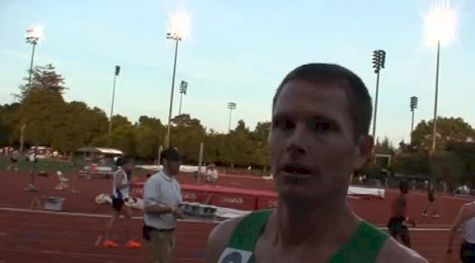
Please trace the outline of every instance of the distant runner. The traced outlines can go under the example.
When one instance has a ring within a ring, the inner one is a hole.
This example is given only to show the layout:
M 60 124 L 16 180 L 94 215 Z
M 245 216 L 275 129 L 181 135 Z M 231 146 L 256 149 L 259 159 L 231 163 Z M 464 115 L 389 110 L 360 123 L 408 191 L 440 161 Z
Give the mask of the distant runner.
M 437 209 L 435 203 L 435 188 L 433 183 L 430 183 L 428 186 L 427 192 L 428 202 L 422 214 L 424 218 L 425 217 L 428 217 L 429 213 L 428 212 L 431 207 L 432 207 L 433 213 L 433 218 L 440 218 L 440 216 L 437 212 Z
M 125 216 L 127 225 L 125 226 L 126 238 L 130 240 L 126 243 L 126 247 L 131 248 L 138 248 L 143 247 L 141 243 L 133 239 L 129 239 L 130 235 L 130 229 L 132 221 L 132 212 L 130 208 L 124 205 L 129 197 L 129 180 L 127 175 L 130 174 L 133 168 L 133 164 L 131 160 L 124 157 L 120 157 L 117 161 L 118 170 L 114 173 L 113 178 L 113 186 L 112 205 L 113 211 L 112 216 L 107 224 L 106 229 L 104 235 L 104 239 L 103 246 L 108 248 L 117 247 L 119 246 L 118 243 L 110 238 L 110 231 L 115 221 L 120 218 L 119 217 L 121 213 Z
M 399 187 L 400 191 L 400 195 L 393 201 L 391 209 L 392 210 L 392 214 L 387 226 L 390 234 L 394 239 L 400 237 L 403 244 L 408 247 L 411 247 L 410 237 L 408 229 L 408 225 L 416 226 L 415 225 L 416 222 L 412 220 L 407 217 L 407 195 L 409 188 L 409 184 L 405 181 L 401 181 Z

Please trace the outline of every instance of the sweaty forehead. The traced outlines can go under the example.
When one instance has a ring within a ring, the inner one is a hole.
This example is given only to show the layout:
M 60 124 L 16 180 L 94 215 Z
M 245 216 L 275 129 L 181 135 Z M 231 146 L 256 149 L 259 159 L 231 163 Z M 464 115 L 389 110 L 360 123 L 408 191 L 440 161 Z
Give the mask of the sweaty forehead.
M 319 116 L 342 121 L 347 118 L 349 118 L 349 106 L 345 90 L 339 83 L 315 83 L 299 80 L 293 80 L 286 83 L 282 88 L 274 106 L 273 116 L 278 115 L 296 116 L 299 115 L 310 115 Z

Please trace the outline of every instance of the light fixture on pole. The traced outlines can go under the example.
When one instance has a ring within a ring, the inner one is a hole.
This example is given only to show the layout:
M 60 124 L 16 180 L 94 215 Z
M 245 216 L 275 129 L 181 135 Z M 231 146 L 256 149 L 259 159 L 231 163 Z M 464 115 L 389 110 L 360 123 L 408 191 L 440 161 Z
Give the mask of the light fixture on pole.
M 410 140 L 411 146 L 413 142 L 414 120 L 415 109 L 418 107 L 418 97 L 414 96 L 413 96 L 411 97 L 410 98 L 410 110 L 412 114 L 411 127 Z
M 40 41 L 43 36 L 43 28 L 39 26 L 36 26 L 31 28 L 27 29 L 26 38 L 26 43 L 31 44 L 32 46 L 32 50 L 30 62 L 29 76 L 28 81 L 28 88 L 30 88 L 32 75 L 33 71 L 33 66 L 35 51 L 36 46 Z
M 184 81 L 181 81 L 179 90 L 180 94 L 180 100 L 179 111 L 179 115 L 181 115 L 182 109 L 182 105 L 183 95 L 186 95 L 187 93 L 188 82 Z
M 165 148 L 169 148 L 170 144 L 170 138 L 171 124 L 173 101 L 174 90 L 176 70 L 178 50 L 179 42 L 186 37 L 189 33 L 190 28 L 191 20 L 188 14 L 184 12 L 176 12 L 171 15 L 166 35 L 166 38 L 175 41 L 175 49 L 173 67 L 171 88 L 169 109 L 167 131 L 165 141 Z
M 435 4 L 425 18 L 426 34 L 426 39 L 428 43 L 434 45 L 435 43 L 437 47 L 436 58 L 435 89 L 434 102 L 433 120 L 432 143 L 431 151 L 433 154 L 436 150 L 437 120 L 439 77 L 440 54 L 440 48 L 442 44 L 446 44 L 455 37 L 455 33 L 457 22 L 457 17 L 455 9 L 451 8 L 448 0 L 436 0 Z
M 376 129 L 377 117 L 378 105 L 379 89 L 380 71 L 385 68 L 385 62 L 386 52 L 383 50 L 377 50 L 373 51 L 373 61 L 372 59 L 374 71 L 377 75 L 376 84 L 375 103 L 374 110 L 373 127 L 372 132 L 373 139 L 376 140 Z
M 27 29 L 25 38 L 26 42 L 27 43 L 32 45 L 32 50 L 30 62 L 29 73 L 27 87 L 29 90 L 31 87 L 31 85 L 33 70 L 34 59 L 36 46 L 41 40 L 43 37 L 43 28 L 40 26 L 37 26 Z M 20 152 L 23 152 L 24 144 L 24 130 L 26 126 L 25 122 L 22 126 L 21 130 L 20 141 Z
M 237 105 L 235 102 L 229 102 L 227 106 L 227 107 L 229 110 L 229 118 L 228 129 L 228 133 L 230 133 L 231 129 L 231 123 L 232 111 L 236 109 Z
M 120 71 L 120 66 L 116 64 L 115 69 L 113 81 L 113 85 L 112 98 L 110 114 L 109 126 L 108 133 L 110 136 L 112 129 L 112 123 L 114 104 L 115 99 L 115 95 L 116 81 L 118 75 L 119 77 Z

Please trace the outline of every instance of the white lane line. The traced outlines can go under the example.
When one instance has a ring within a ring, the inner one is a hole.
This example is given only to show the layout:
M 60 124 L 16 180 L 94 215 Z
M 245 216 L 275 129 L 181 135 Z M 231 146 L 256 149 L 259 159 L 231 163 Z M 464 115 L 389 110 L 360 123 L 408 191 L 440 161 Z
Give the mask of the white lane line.
M 107 214 L 81 213 L 79 212 L 59 212 L 39 210 L 32 210 L 28 209 L 16 208 L 0 207 L 0 211 L 17 212 L 25 213 L 44 214 L 58 215 L 67 216 L 86 217 L 93 218 L 108 218 L 111 216 Z M 410 231 L 421 232 L 437 232 L 450 231 L 450 225 L 445 226 L 437 225 L 436 227 L 432 227 L 429 225 L 421 225 L 420 227 L 410 228 Z M 179 220 L 183 222 L 198 223 L 204 223 L 213 224 L 221 222 L 219 221 L 208 220 L 198 219 L 191 219 L 190 218 Z M 133 219 L 138 220 L 143 220 L 143 217 L 133 217 Z M 378 229 L 387 231 L 387 227 L 378 227 Z
M 35 210 L 19 208 L 0 207 L 0 211 L 15 212 L 25 213 L 40 214 L 48 214 L 52 215 L 71 216 L 81 217 L 96 218 L 109 218 L 112 216 L 108 214 L 83 213 L 79 212 L 59 212 L 40 210 Z M 203 219 L 195 219 L 188 218 L 184 219 L 180 219 L 178 220 L 182 222 L 199 223 L 211 223 L 209 224 L 219 223 L 220 221 L 207 220 Z M 133 217 L 134 220 L 143 220 L 143 216 L 136 216 L 138 217 Z

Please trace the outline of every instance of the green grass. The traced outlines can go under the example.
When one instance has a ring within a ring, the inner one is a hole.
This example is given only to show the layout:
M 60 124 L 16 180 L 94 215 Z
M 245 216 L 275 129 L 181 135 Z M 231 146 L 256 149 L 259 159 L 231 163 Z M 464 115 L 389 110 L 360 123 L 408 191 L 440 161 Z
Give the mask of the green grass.
M 80 166 L 74 165 L 69 162 L 56 160 L 38 160 L 36 167 L 36 171 L 54 172 L 58 171 L 67 172 L 78 171 Z M 17 162 L 17 166 L 20 171 L 29 171 L 31 168 L 31 162 L 24 160 L 26 159 L 22 159 Z M 6 170 L 6 169 L 10 163 L 8 156 L 0 156 L 0 170 Z

